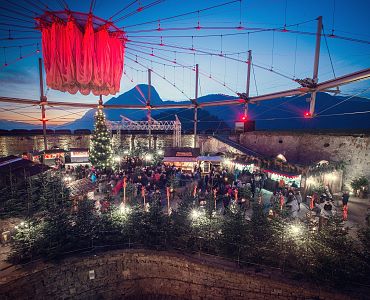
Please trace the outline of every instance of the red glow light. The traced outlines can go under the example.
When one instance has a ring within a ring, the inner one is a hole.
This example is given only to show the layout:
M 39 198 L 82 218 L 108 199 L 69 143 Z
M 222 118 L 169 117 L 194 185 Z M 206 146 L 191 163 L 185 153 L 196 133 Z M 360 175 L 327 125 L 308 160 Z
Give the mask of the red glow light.
M 304 113 L 304 117 L 307 118 L 311 117 L 311 113 L 307 111 Z

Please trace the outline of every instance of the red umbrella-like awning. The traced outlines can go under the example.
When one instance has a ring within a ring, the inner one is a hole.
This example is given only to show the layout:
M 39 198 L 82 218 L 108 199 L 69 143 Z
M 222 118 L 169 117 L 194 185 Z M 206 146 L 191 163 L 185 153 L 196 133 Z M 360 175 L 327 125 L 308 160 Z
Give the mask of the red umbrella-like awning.
M 124 60 L 124 48 L 126 39 L 123 31 L 114 26 L 112 22 L 106 21 L 91 14 L 67 11 L 60 11 L 58 12 L 47 12 L 37 19 L 42 36 L 42 49 L 46 73 L 46 77 L 47 85 L 53 89 L 74 94 L 80 90 L 81 94 L 87 95 L 91 92 L 95 95 L 103 95 L 116 94 L 120 88 L 120 81 L 122 76 Z

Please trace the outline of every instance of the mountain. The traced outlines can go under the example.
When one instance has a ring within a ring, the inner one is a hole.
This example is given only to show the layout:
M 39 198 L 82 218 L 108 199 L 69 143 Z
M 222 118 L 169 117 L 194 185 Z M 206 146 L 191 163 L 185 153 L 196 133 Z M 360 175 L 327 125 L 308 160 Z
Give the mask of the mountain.
M 370 102 L 367 98 L 334 96 L 326 93 L 318 93 L 316 101 L 316 118 L 303 118 L 304 112 L 308 110 L 309 105 L 307 101 L 308 95 L 285 97 L 249 105 L 248 118 L 256 121 L 256 130 L 287 130 L 326 129 L 370 129 L 369 114 L 357 112 L 370 111 Z M 217 106 L 198 109 L 199 131 L 222 129 L 227 127 L 234 128 L 234 120 L 239 120 L 243 112 L 243 105 Z M 116 97 L 110 98 L 105 104 L 145 105 L 145 100 L 148 94 L 148 85 L 142 84 Z M 164 120 L 173 120 L 176 113 L 179 117 L 185 130 L 192 128 L 193 120 L 193 109 L 163 109 L 152 111 L 152 117 Z M 107 120 L 118 121 L 121 114 L 133 120 L 146 120 L 146 110 L 116 109 L 105 110 Z M 93 129 L 95 109 L 91 109 L 83 117 L 72 122 L 58 127 L 58 129 Z M 163 101 L 152 85 L 151 90 L 151 103 L 155 105 L 166 105 L 178 103 L 191 103 L 187 101 Z M 236 99 L 236 97 L 222 94 L 210 94 L 198 98 L 199 103 L 211 101 Z M 0 129 L 24 128 L 31 129 L 29 124 L 6 121 L 0 121 Z
M 370 102 L 367 98 L 353 97 L 347 101 L 348 97 L 335 96 L 325 93 L 317 93 L 316 110 L 317 117 L 308 119 L 302 118 L 304 114 L 309 108 L 309 104 L 307 101 L 310 95 L 305 95 L 279 98 L 272 100 L 260 102 L 249 106 L 248 117 L 252 120 L 256 120 L 256 129 L 263 130 L 320 129 L 359 129 L 370 128 L 369 114 L 342 114 L 370 110 Z M 200 109 L 198 112 L 204 111 L 217 118 L 213 120 L 206 120 L 199 115 L 200 124 L 204 130 L 213 129 L 215 124 L 218 126 L 217 119 L 223 120 L 230 128 L 233 128 L 235 120 L 239 120 L 243 112 L 243 105 L 236 105 L 234 106 L 217 106 Z M 105 103 L 109 104 L 143 104 L 148 93 L 148 85 L 142 84 L 135 88 L 117 97 L 112 98 Z M 120 120 L 120 115 L 124 115 L 129 118 L 135 120 L 141 120 L 146 118 L 146 111 L 129 110 L 125 109 L 119 110 L 111 109 L 113 110 L 106 110 L 106 115 L 109 120 Z M 171 119 L 176 112 L 180 117 L 183 113 L 188 120 L 187 123 L 193 121 L 192 110 L 187 109 L 179 110 L 153 110 L 151 115 L 155 118 L 159 116 L 162 119 Z M 68 124 L 67 128 L 92 128 L 93 124 L 94 109 L 85 114 L 81 119 Z M 189 101 L 163 101 L 158 94 L 153 86 L 151 88 L 151 102 L 156 105 L 166 105 L 176 103 L 189 103 Z M 236 99 L 236 97 L 222 94 L 211 94 L 198 98 L 199 103 L 211 101 Z M 184 117 L 182 117 L 182 122 L 186 122 Z
M 113 97 L 103 104 L 128 105 L 141 105 L 145 106 L 146 100 L 148 93 L 148 85 L 144 84 L 140 84 L 134 88 L 122 94 L 117 97 Z M 106 118 L 112 121 L 117 121 L 121 120 L 121 115 L 125 116 L 133 120 L 140 120 L 145 119 L 147 114 L 146 110 L 118 109 L 112 109 L 108 110 L 105 110 Z M 95 109 L 91 109 L 81 118 L 57 128 L 62 129 L 66 128 L 71 129 L 93 129 Z M 159 105 L 179 103 L 175 101 L 163 101 L 158 94 L 155 88 L 152 85 L 151 90 L 151 103 L 154 105 Z M 151 115 L 154 117 L 164 111 L 153 110 Z M 185 103 L 185 101 L 180 103 Z M 186 102 L 190 103 L 189 101 Z
M 193 131 L 194 121 L 194 114 L 192 109 L 179 109 L 177 110 L 166 110 L 161 112 L 160 114 L 156 115 L 156 120 L 171 120 L 169 121 L 175 120 L 175 114 L 180 119 L 182 131 L 187 132 Z M 198 132 L 204 132 L 208 131 L 213 132 L 213 129 L 223 130 L 232 128 L 223 120 L 203 109 L 199 109 L 198 112 L 198 124 L 197 128 Z
M 310 96 L 306 95 L 280 98 L 268 101 L 264 101 L 251 107 L 249 117 L 255 120 L 257 129 L 277 130 L 294 129 L 308 130 L 313 129 L 366 129 L 370 128 L 369 114 L 357 112 L 370 111 L 370 102 L 368 99 L 359 97 L 349 97 L 335 96 L 325 93 L 318 93 L 316 99 L 315 114 L 315 118 L 303 118 L 304 113 L 309 109 L 309 105 L 308 100 Z
M 39 129 L 43 127 L 40 125 L 35 125 L 23 122 L 18 122 L 14 121 L 4 120 L 0 119 L 0 129 L 6 130 L 17 129 Z

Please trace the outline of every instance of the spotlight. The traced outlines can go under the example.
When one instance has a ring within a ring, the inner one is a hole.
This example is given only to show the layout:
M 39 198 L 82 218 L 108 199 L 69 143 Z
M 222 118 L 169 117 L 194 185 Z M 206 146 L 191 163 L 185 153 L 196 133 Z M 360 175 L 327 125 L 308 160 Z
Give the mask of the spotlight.
M 307 112 L 304 112 L 304 117 L 307 118 L 311 118 L 312 116 L 312 115 L 309 111 L 305 111 Z

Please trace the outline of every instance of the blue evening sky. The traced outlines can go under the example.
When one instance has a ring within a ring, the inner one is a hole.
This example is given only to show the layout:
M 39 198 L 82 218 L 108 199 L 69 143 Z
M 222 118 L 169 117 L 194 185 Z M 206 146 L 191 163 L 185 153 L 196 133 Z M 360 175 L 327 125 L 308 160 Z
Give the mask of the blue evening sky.
M 247 64 L 216 56 L 221 52 L 232 58 L 246 60 L 248 48 L 252 50 L 253 62 L 257 65 L 280 72 L 289 77 L 303 78 L 312 77 L 313 62 L 315 46 L 315 36 L 284 32 L 274 32 L 270 31 L 246 34 L 245 30 L 228 29 L 139 32 L 134 31 L 157 29 L 157 23 L 139 25 L 126 28 L 130 42 L 126 46 L 125 69 L 128 75 L 122 77 L 120 94 L 132 88 L 138 83 L 147 83 L 147 71 L 141 64 L 151 68 L 161 76 L 153 74 L 152 83 L 163 99 L 181 100 L 194 96 L 195 73 L 190 70 L 161 59 L 157 56 L 188 66 L 198 63 L 202 73 L 207 75 L 200 75 L 200 95 L 215 93 L 234 95 L 233 91 L 245 92 L 246 70 Z M 161 28 L 183 28 L 196 27 L 199 19 L 200 26 L 209 27 L 237 27 L 241 21 L 243 27 L 274 28 L 283 27 L 286 22 L 288 29 L 316 33 L 316 17 L 323 16 L 324 33 L 331 33 L 333 29 L 335 35 L 366 41 L 370 41 L 370 1 L 364 0 L 304 0 L 300 1 L 286 0 L 243 0 L 240 7 L 239 1 L 225 6 L 204 12 L 166 21 L 161 21 Z M 20 55 L 19 47 L 0 49 L 0 65 L 4 65 L 5 57 L 9 66 L 0 68 L 0 96 L 19 97 L 33 99 L 39 99 L 37 53 L 12 64 Z M 328 47 L 330 52 L 336 76 L 370 67 L 370 44 L 343 40 L 338 38 L 327 38 Z M 219 0 L 166 0 L 159 4 L 115 23 L 119 26 L 128 26 L 172 16 L 228 2 Z M 23 45 L 22 56 L 35 52 L 40 39 L 39 32 L 8 25 L 0 25 L 0 47 Z M 255 66 L 251 87 L 251 95 L 268 93 L 298 87 L 295 82 Z M 3 16 L 17 17 L 26 20 L 27 18 L 14 12 L 30 15 L 28 21 L 32 21 L 30 10 L 38 10 L 21 0 L 15 2 L 1 0 L 0 5 L 1 23 L 31 26 L 33 24 L 15 20 Z M 93 13 L 102 18 L 108 18 L 132 1 L 98 0 Z M 78 94 L 72 95 L 48 89 L 47 96 L 49 100 L 96 103 L 97 97 Z M 319 71 L 319 82 L 334 77 L 324 37 L 322 38 Z M 344 94 L 358 93 L 370 86 L 369 80 L 340 88 Z M 71 10 L 87 12 L 91 1 L 81 0 L 66 0 Z M 158 46 L 144 43 L 159 44 L 161 34 L 164 43 L 187 48 L 193 48 L 216 54 L 211 56 L 191 51 Z M 0 119 L 29 120 L 28 117 L 2 110 L 0 114 Z M 4 40 L 8 35 L 8 29 L 30 31 L 32 32 L 11 32 L 12 37 L 28 37 L 24 40 Z M 58 0 L 41 0 L 53 10 L 61 10 Z M 25 115 L 37 116 L 39 110 L 24 108 Z M 138 2 L 118 16 L 114 20 L 138 8 Z M 48 114 L 56 117 L 66 112 L 53 111 Z M 141 0 L 143 7 L 155 0 Z M 10 104 L 0 104 L 4 108 L 11 108 Z M 209 74 L 219 82 L 209 80 Z M 4 11 L 4 8 L 14 9 L 13 12 Z M 150 56 L 152 46 L 155 56 Z M 168 82 L 159 77 L 165 75 Z M 75 113 L 68 118 L 78 117 Z M 289 25 L 311 21 L 298 25 Z M 33 1 L 39 5 L 41 1 Z M 63 122 L 55 118 L 55 122 Z M 201 35 L 215 35 L 206 37 Z M 362 94 L 368 96 L 369 92 Z

